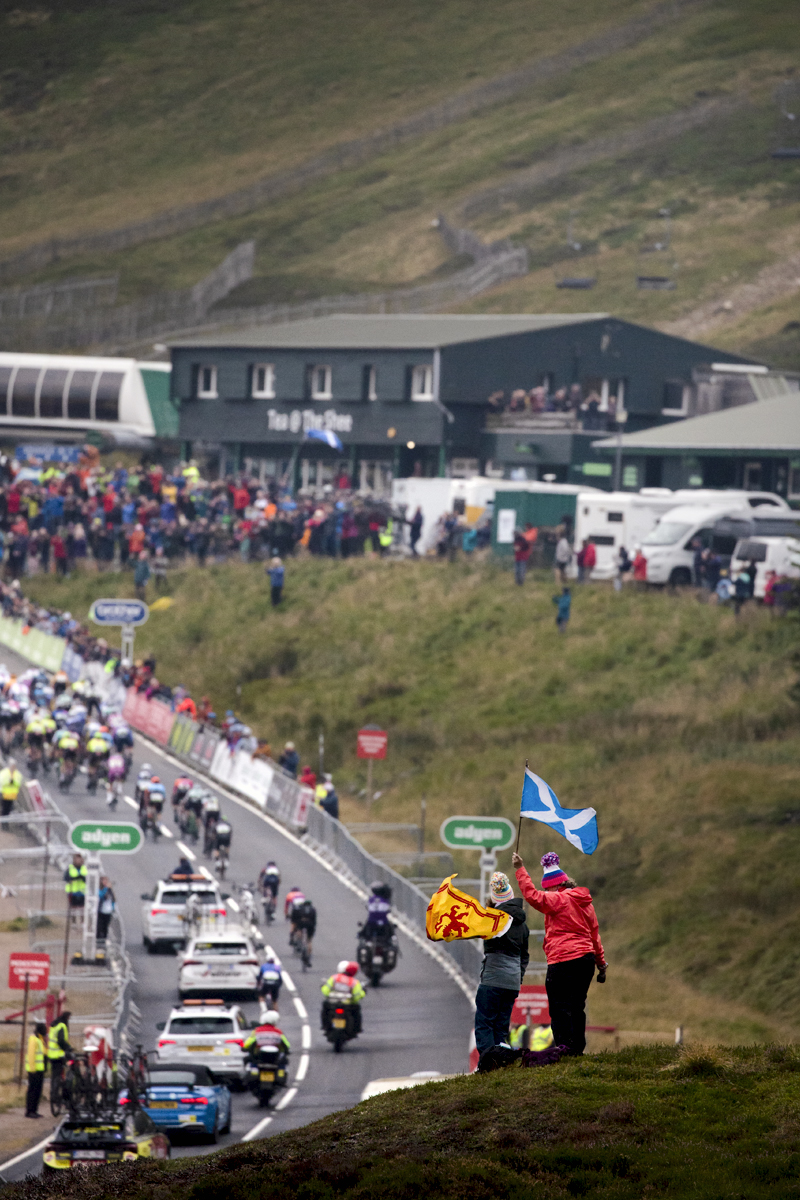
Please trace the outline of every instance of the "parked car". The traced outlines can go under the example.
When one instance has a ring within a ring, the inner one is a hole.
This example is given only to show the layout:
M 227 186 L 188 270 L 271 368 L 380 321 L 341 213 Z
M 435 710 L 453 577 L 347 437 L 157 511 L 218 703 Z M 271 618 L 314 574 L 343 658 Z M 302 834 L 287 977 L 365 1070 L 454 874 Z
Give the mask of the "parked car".
M 194 1130 L 205 1132 L 212 1144 L 217 1142 L 219 1134 L 227 1134 L 230 1130 L 232 1104 L 230 1090 L 225 1084 L 217 1082 L 206 1066 L 199 1063 L 163 1063 L 159 1062 L 150 1070 L 149 1081 L 142 1103 L 143 1108 L 156 1127 L 167 1132 Z M 119 1102 L 124 1105 L 128 1100 L 124 1091 Z
M 178 969 L 178 990 L 180 998 L 213 994 L 248 999 L 256 999 L 260 963 L 252 939 L 241 927 L 236 926 L 213 932 L 202 932 L 190 941 Z
M 101 1118 L 68 1119 L 63 1121 L 45 1147 L 43 1159 L 45 1173 L 77 1167 L 95 1166 L 109 1163 L 134 1162 L 141 1158 L 164 1159 L 170 1157 L 170 1145 L 168 1137 L 157 1129 L 149 1115 L 141 1109 L 109 1119 Z
M 246 1078 L 244 1043 L 250 1032 L 249 1022 L 238 1005 L 227 1006 L 221 998 L 205 1000 L 189 1000 L 171 1011 L 168 1021 L 156 1027 L 162 1032 L 157 1044 L 157 1060 L 152 1069 L 156 1071 L 163 1062 L 172 1066 L 188 1063 L 206 1066 L 217 1080 L 243 1082 Z
M 777 576 L 793 579 L 800 578 L 800 542 L 796 538 L 776 537 L 742 538 L 737 542 L 731 562 L 731 572 L 735 573 L 752 562 L 756 562 L 756 571 L 754 593 L 755 598 L 764 599 L 767 572 L 774 571 Z
M 224 901 L 217 882 L 200 874 L 178 879 L 170 877 L 157 883 L 152 893 L 142 893 L 142 906 L 143 945 L 152 954 L 160 947 L 183 947 L 191 935 L 186 919 L 189 897 L 194 896 L 200 918 L 224 920 L 226 916 Z

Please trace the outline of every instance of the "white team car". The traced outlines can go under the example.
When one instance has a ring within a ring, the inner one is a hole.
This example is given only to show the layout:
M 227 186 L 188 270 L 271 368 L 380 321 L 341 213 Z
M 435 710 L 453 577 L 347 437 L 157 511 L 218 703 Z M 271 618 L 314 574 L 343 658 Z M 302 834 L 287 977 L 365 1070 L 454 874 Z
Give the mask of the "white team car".
M 189 941 L 178 969 L 178 990 L 181 1000 L 188 996 L 225 995 L 251 999 L 256 997 L 260 964 L 253 942 L 248 934 L 240 926 L 229 926 L 225 929 L 209 930 L 205 927 Z
M 142 893 L 143 906 L 142 911 L 143 943 L 148 952 L 153 953 L 161 946 L 184 947 L 193 934 L 187 921 L 187 904 L 192 896 L 191 903 L 204 923 L 216 921 L 225 922 L 226 910 L 217 882 L 199 874 L 190 876 L 171 877 L 157 883 L 152 893 Z
M 226 1005 L 221 998 L 205 1000 L 190 1000 L 172 1009 L 168 1021 L 157 1026 L 160 1032 L 156 1053 L 157 1061 L 178 1064 L 185 1061 L 206 1066 L 216 1079 L 244 1081 L 246 1077 L 245 1063 L 247 1056 L 242 1046 L 250 1033 L 249 1021 L 238 1005 Z

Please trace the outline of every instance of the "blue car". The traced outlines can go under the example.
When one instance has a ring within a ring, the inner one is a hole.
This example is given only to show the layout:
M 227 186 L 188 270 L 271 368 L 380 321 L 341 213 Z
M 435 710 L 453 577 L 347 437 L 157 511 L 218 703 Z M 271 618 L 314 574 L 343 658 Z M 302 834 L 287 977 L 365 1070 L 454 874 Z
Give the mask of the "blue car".
M 169 1133 L 180 1130 L 202 1132 L 212 1144 L 217 1143 L 218 1135 L 230 1132 L 232 1105 L 230 1089 L 223 1084 L 216 1083 L 207 1066 L 191 1064 L 171 1064 L 159 1062 L 150 1069 L 150 1077 L 143 1109 L 159 1129 Z M 120 1099 L 125 1104 L 125 1092 Z

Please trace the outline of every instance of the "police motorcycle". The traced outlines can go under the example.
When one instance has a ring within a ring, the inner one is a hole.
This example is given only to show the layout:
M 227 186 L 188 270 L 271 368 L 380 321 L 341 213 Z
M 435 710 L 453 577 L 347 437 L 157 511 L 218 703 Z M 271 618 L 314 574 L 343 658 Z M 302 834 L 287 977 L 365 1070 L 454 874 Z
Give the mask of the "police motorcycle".
M 288 1054 L 277 1033 L 255 1031 L 255 1042 L 249 1049 L 249 1058 L 247 1068 L 247 1085 L 252 1094 L 258 1099 L 259 1106 L 266 1107 L 277 1091 L 287 1086 L 288 1066 Z M 261 1015 L 260 1021 L 266 1024 L 276 1025 L 280 1017 L 276 1010 L 269 1010 Z
M 388 918 L 391 905 L 391 889 L 387 883 L 374 883 L 371 887 L 371 895 L 368 902 L 368 919 L 358 929 L 357 958 L 358 964 L 364 975 L 375 988 L 379 985 L 383 976 L 396 968 L 399 951 L 399 945 L 394 926 Z
M 339 1053 L 347 1041 L 355 1039 L 362 1030 L 361 1007 L 360 1002 L 363 997 L 363 988 L 357 999 L 351 986 L 346 983 L 344 977 L 354 978 L 359 966 L 354 962 L 341 961 L 338 966 L 336 973 L 326 985 L 330 990 L 323 998 L 321 1014 L 321 1025 L 327 1041 L 332 1044 L 335 1052 Z

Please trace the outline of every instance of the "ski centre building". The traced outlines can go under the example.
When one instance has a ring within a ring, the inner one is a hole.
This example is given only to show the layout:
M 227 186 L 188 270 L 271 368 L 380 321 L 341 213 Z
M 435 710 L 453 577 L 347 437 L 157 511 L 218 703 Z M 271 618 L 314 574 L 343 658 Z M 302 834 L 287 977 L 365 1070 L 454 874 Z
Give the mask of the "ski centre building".
M 186 454 L 219 454 L 222 473 L 244 469 L 262 477 L 291 476 L 296 486 L 318 486 L 346 475 L 354 487 L 386 495 L 394 477 L 486 474 L 501 477 L 612 486 L 612 464 L 592 447 L 603 432 L 644 430 L 675 418 L 695 372 L 710 363 L 743 367 L 744 359 L 600 313 L 537 315 L 339 315 L 192 337 L 171 343 L 172 397 L 179 409 L 179 434 Z M 532 411 L 529 395 L 537 387 L 548 397 L 548 411 Z

